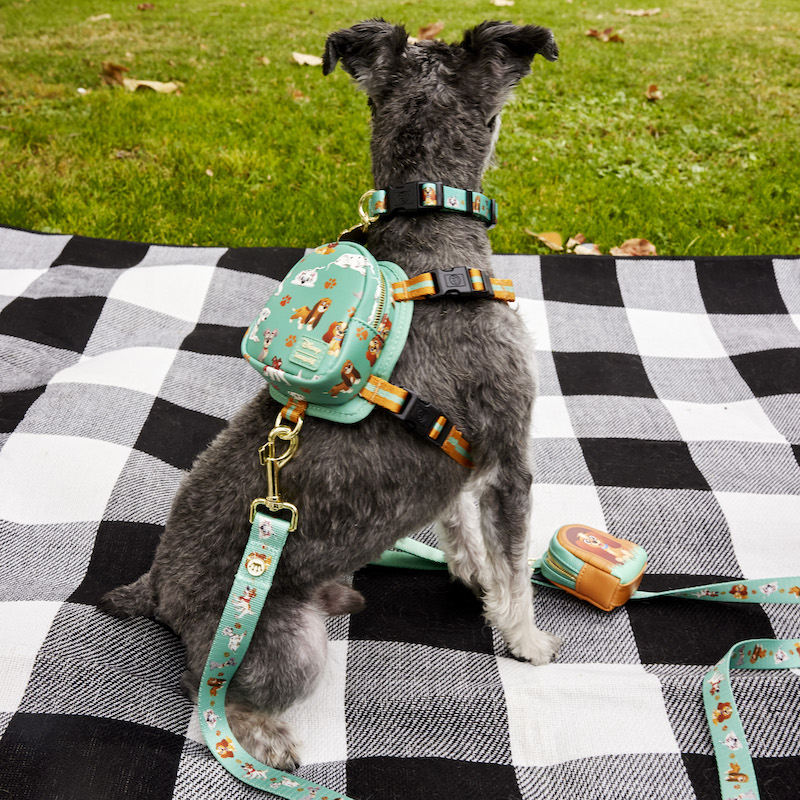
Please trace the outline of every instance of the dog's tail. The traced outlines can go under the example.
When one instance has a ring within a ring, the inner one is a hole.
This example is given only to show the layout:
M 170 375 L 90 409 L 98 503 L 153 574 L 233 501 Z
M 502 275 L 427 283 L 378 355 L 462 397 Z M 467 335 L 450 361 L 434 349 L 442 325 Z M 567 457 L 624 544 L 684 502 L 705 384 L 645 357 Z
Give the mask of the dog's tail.
M 328 616 L 333 616 L 357 613 L 365 608 L 365 599 L 361 593 L 347 585 L 332 581 L 318 588 L 314 594 L 314 600 Z
M 153 618 L 157 603 L 151 577 L 151 572 L 147 572 L 134 582 L 110 591 L 103 596 L 98 604 L 99 609 L 115 617 L 124 618 L 139 616 Z

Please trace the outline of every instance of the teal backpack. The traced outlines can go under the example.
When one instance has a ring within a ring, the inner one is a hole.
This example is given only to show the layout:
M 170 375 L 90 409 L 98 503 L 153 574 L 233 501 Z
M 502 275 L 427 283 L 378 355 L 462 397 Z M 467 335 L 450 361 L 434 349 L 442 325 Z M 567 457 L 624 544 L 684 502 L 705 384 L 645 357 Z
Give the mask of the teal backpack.
M 360 394 L 372 375 L 385 380 L 389 378 L 406 341 L 413 312 L 413 303 L 395 302 L 391 284 L 408 279 L 402 269 L 392 262 L 379 262 L 362 246 L 349 242 L 321 245 L 297 263 L 276 290 L 243 338 L 242 355 L 268 382 L 271 396 L 282 405 L 308 402 L 307 414 L 349 424 L 367 417 L 374 404 Z

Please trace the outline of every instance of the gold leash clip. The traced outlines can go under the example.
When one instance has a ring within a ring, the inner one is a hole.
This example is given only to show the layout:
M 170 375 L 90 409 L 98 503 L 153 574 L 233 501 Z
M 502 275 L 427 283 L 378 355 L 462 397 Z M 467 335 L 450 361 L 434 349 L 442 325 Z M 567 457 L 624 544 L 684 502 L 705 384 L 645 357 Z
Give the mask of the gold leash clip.
M 375 222 L 379 218 L 378 214 L 370 217 L 363 205 L 369 200 L 376 191 L 375 189 L 370 189 L 363 194 L 359 201 L 357 211 L 361 222 L 341 232 L 337 240 L 340 241 L 343 236 L 354 231 L 359 227 L 365 233 L 371 223 Z
M 299 418 L 293 429 L 283 423 L 282 415 L 279 413 L 275 426 L 269 435 L 267 443 L 259 449 L 259 461 L 266 468 L 267 478 L 267 496 L 263 498 L 257 498 L 251 503 L 250 512 L 250 524 L 254 519 L 257 506 L 262 505 L 272 512 L 283 511 L 289 511 L 291 515 L 289 531 L 293 531 L 297 528 L 298 512 L 296 506 L 282 500 L 279 488 L 278 477 L 280 470 L 295 454 L 299 445 L 298 435 L 303 423 L 303 417 Z M 288 442 L 288 448 L 280 455 L 276 455 L 276 439 Z

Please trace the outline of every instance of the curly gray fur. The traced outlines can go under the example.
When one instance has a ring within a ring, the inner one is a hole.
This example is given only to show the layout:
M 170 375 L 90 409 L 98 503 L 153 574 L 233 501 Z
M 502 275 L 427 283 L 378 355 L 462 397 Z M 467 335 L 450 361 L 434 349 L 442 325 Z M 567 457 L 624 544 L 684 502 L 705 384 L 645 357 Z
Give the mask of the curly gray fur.
M 253 755 L 281 769 L 296 765 L 297 750 L 277 714 L 310 690 L 325 661 L 324 615 L 357 611 L 364 599 L 340 581 L 400 539 L 439 519 L 453 574 L 483 594 L 487 619 L 499 627 L 514 654 L 540 664 L 554 657 L 558 640 L 534 627 L 527 557 L 531 467 L 528 451 L 529 423 L 535 391 L 532 347 L 520 318 L 506 304 L 491 301 L 461 302 L 446 300 L 416 303 L 411 333 L 391 380 L 438 405 L 470 441 L 476 469 L 471 472 L 410 433 L 380 408 L 355 425 L 342 425 L 315 418 L 305 420 L 299 453 L 281 472 L 282 495 L 300 509 L 300 525 L 288 541 L 248 653 L 230 688 L 234 734 L 254 748 Z M 430 179 L 477 192 L 496 139 L 500 110 L 537 53 L 555 61 L 558 51 L 549 29 L 488 21 L 466 32 L 461 44 L 422 41 L 410 47 L 404 28 L 374 19 L 331 34 L 326 43 L 323 73 L 330 74 L 338 61 L 367 94 L 373 114 L 372 159 L 376 187 Z M 198 459 L 179 489 L 151 569 L 135 583 L 108 593 L 101 607 L 120 616 L 148 615 L 170 626 L 185 642 L 187 663 L 183 684 L 194 695 L 247 536 L 250 500 L 264 494 L 264 473 L 257 456 L 280 410 L 265 390 L 251 400 Z M 454 214 L 438 213 L 388 219 L 369 228 L 368 247 L 378 259 L 395 261 L 411 276 L 432 269 L 466 264 L 490 270 L 490 247 L 483 222 Z

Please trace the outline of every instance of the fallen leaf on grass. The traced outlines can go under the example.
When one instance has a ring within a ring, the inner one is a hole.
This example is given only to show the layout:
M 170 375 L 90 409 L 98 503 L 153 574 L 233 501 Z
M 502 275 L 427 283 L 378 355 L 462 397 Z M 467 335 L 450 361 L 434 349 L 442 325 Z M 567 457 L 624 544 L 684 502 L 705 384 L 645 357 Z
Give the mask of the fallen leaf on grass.
M 646 98 L 650 101 L 657 101 L 663 99 L 663 95 L 662 93 L 656 84 L 650 84 L 647 89 L 645 94 Z
M 96 22 L 111 19 L 111 14 L 109 13 L 102 14 L 91 16 L 85 21 L 89 22 Z
M 269 58 L 265 56 L 261 56 L 263 57 L 257 57 L 256 60 L 257 63 L 267 66 L 271 63 Z
M 434 40 L 444 28 L 444 22 L 438 21 L 419 28 L 418 37 L 419 40 Z
M 323 62 L 322 58 L 317 56 L 297 52 L 293 51 L 291 55 L 293 61 L 299 65 L 308 66 L 321 66 Z
M 585 235 L 581 233 L 577 233 L 574 237 L 570 237 L 566 243 L 566 247 L 567 251 L 574 249 L 578 245 L 584 244 L 586 241 Z
M 618 247 L 611 248 L 610 254 L 617 257 L 628 256 L 652 256 L 657 255 L 656 249 L 654 245 L 646 239 L 641 238 L 639 239 L 632 239 L 626 240 L 623 244 Z
M 492 4 L 498 7 L 507 7 L 514 6 L 514 0 L 489 0 Z
M 104 61 L 101 65 L 102 72 L 101 76 L 104 83 L 108 85 L 123 85 L 124 77 L 124 72 L 129 72 L 129 68 L 123 65 L 119 65 L 109 61 Z
M 577 233 L 574 237 L 570 237 L 565 246 L 567 253 L 578 255 L 603 255 L 597 244 L 590 242 L 586 242 L 586 236 L 582 233 Z
M 307 102 L 311 99 L 300 90 L 296 88 L 292 93 L 292 97 L 293 101 L 298 102 Z
M 178 91 L 183 84 L 175 81 L 167 82 L 153 81 L 124 78 L 123 83 L 124 88 L 132 92 L 143 90 L 153 91 L 159 93 L 173 93 Z
M 524 231 L 528 234 L 539 240 L 551 249 L 558 251 L 563 251 L 564 247 L 563 247 L 561 234 L 557 232 L 552 232 L 536 233 L 526 228 Z
M 652 16 L 661 13 L 661 8 L 643 9 L 638 9 L 634 10 L 628 9 L 617 8 L 615 13 L 620 13 L 636 17 Z
M 615 33 L 612 26 L 601 31 L 596 30 L 598 29 L 591 29 L 586 32 L 587 36 L 596 38 L 601 41 L 605 42 L 624 43 L 624 40 L 619 33 Z
M 155 3 L 145 2 L 137 5 L 137 10 L 144 11 L 155 10 Z

